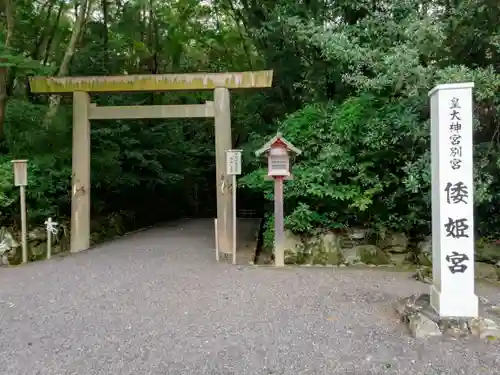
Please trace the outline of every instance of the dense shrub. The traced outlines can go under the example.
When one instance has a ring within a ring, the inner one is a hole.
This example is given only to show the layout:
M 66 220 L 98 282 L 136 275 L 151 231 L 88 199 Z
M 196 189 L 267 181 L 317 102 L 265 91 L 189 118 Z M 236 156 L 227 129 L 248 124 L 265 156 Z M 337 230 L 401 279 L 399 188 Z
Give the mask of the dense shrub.
M 390 230 L 402 231 L 416 235 L 429 233 L 431 212 L 430 157 L 429 151 L 430 145 L 429 121 L 422 114 L 422 101 L 415 99 L 384 99 L 368 94 L 350 98 L 339 105 L 332 103 L 310 105 L 288 117 L 281 125 L 280 129 L 287 139 L 304 151 L 293 163 L 294 180 L 285 182 L 286 226 L 294 232 L 309 232 L 317 227 L 334 228 L 357 226 L 370 228 L 380 233 Z M 484 145 L 479 143 L 476 147 L 476 195 L 475 204 L 479 213 L 484 213 L 499 204 L 494 192 L 500 179 L 489 172 L 496 168 L 494 160 L 485 164 Z M 262 179 L 263 170 L 258 170 L 242 179 L 242 184 L 265 193 L 268 199 L 272 199 L 272 184 Z M 479 215 L 476 227 L 481 234 L 496 234 L 492 222 L 499 223 L 497 218 L 489 216 L 486 221 Z

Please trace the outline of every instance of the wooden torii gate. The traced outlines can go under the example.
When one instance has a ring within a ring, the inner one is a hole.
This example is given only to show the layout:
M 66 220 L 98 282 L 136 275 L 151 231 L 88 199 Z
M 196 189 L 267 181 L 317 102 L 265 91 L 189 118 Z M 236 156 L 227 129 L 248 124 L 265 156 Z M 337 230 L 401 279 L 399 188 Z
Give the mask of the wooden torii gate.
M 93 77 L 30 77 L 30 88 L 33 93 L 52 94 L 73 94 L 73 129 L 72 174 L 71 243 L 71 252 L 78 252 L 90 248 L 90 182 L 91 161 L 90 120 L 105 119 L 197 118 L 214 118 L 215 129 L 217 203 L 217 228 L 220 251 L 228 254 L 232 252 L 232 201 L 230 191 L 231 178 L 226 175 L 225 151 L 232 148 L 230 100 L 229 89 L 268 88 L 272 85 L 273 70 L 265 71 L 226 73 L 211 73 L 113 76 Z M 91 103 L 89 93 L 93 92 L 97 93 L 194 90 L 210 90 L 214 90 L 214 101 L 193 105 L 101 106 Z

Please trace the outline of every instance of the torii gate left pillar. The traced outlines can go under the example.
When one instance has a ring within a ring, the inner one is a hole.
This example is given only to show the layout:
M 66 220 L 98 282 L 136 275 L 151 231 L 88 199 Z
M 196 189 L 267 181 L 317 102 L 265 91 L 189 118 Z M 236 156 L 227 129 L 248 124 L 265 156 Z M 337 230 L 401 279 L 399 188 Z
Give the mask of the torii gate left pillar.
M 213 117 L 215 125 L 217 213 L 219 251 L 229 254 L 232 252 L 232 214 L 231 179 L 226 174 L 226 150 L 232 149 L 230 99 L 229 89 L 254 88 L 271 88 L 273 71 L 258 71 L 256 72 L 221 73 L 205 74 L 201 73 L 189 74 L 141 75 L 106 77 L 30 77 L 30 88 L 33 93 L 58 94 L 73 93 L 73 140 L 72 173 L 71 246 L 71 252 L 78 252 L 90 248 L 90 212 L 91 202 L 90 193 L 91 183 L 90 179 L 91 171 L 91 133 L 90 120 L 103 119 L 135 119 L 170 118 Z M 214 101 L 196 105 L 117 106 L 101 107 L 91 104 L 89 92 L 101 92 L 99 93 L 189 90 L 208 90 L 214 90 Z

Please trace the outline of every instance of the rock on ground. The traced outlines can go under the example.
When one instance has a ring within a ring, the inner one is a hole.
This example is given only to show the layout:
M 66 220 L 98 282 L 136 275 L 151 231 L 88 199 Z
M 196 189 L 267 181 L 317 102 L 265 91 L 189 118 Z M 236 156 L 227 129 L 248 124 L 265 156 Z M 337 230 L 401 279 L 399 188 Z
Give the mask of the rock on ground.
M 131 235 L 87 252 L 13 268 L 0 269 L 0 374 L 21 375 L 118 374 L 122 375 L 177 374 L 257 375 L 348 374 L 358 375 L 379 374 L 497 374 L 500 367 L 499 345 L 496 341 L 478 340 L 474 342 L 448 341 L 437 338 L 417 340 L 410 337 L 393 311 L 393 303 L 399 298 L 428 290 L 429 286 L 411 279 L 411 274 L 372 270 L 313 268 L 292 268 L 278 269 L 235 266 L 215 263 L 213 250 L 213 221 L 188 221 Z M 478 293 L 498 304 L 498 290 L 482 287 Z
M 407 324 L 410 331 L 415 338 L 423 338 L 444 335 L 456 338 L 468 338 L 472 336 L 482 339 L 487 339 L 496 340 L 500 339 L 500 326 L 498 318 L 496 314 L 497 305 L 491 305 L 488 299 L 483 298 L 479 298 L 479 316 L 474 318 L 457 317 L 453 318 L 441 318 L 431 306 L 430 301 L 431 299 L 429 293 L 422 293 L 403 298 L 396 302 L 395 308 L 402 321 Z

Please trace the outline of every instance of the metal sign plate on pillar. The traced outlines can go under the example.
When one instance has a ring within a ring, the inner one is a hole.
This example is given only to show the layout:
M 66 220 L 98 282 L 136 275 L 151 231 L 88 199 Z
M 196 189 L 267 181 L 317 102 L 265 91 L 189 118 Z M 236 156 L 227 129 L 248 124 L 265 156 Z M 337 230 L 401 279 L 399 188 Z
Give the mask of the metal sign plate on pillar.
M 227 150 L 226 153 L 226 173 L 229 175 L 240 175 L 242 170 L 242 159 L 241 154 L 242 150 Z

